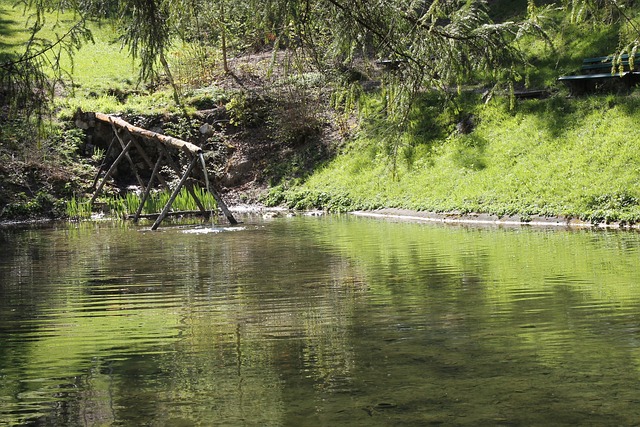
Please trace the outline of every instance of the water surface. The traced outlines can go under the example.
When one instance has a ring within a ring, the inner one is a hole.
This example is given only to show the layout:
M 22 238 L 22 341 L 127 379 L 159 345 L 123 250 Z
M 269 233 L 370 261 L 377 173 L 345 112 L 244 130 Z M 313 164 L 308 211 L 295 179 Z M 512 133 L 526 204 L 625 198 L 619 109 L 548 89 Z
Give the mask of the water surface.
M 570 425 L 636 425 L 640 417 L 640 234 L 625 232 L 579 231 L 518 228 L 506 229 L 430 225 L 336 216 L 321 218 L 298 217 L 267 220 L 248 216 L 240 226 L 189 225 L 165 227 L 156 232 L 122 223 L 66 224 L 43 228 L 0 229 L 0 426 L 227 426 Z

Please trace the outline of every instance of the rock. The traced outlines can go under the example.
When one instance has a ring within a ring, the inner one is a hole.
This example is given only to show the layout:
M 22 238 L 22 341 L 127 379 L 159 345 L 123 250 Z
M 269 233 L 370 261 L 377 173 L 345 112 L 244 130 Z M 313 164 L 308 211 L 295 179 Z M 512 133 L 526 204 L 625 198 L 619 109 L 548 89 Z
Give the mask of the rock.
M 231 160 L 225 174 L 222 178 L 222 184 L 227 187 L 235 186 L 252 178 L 253 176 L 253 169 L 254 165 L 253 161 L 245 157 L 242 157 L 238 159 L 231 159 Z
M 269 211 L 267 212 L 266 212 L 262 215 L 264 219 L 270 219 L 277 218 L 281 216 L 281 213 L 279 212 Z
M 204 123 L 199 129 L 200 132 L 203 136 L 208 137 L 212 136 L 214 134 L 215 130 L 214 126 L 208 123 Z
M 475 116 L 471 114 L 462 119 L 459 123 L 458 121 L 456 128 L 458 133 L 463 135 L 470 134 L 475 128 Z

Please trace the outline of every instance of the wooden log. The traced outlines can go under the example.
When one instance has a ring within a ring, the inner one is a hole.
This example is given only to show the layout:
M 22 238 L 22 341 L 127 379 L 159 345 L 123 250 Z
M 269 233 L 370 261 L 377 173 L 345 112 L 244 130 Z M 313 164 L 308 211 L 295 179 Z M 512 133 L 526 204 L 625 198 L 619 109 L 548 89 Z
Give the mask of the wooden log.
M 125 129 L 134 135 L 148 139 L 158 141 L 167 146 L 182 150 L 185 150 L 193 154 L 198 154 L 202 152 L 202 149 L 194 144 L 172 137 L 164 135 L 131 125 L 131 124 L 115 116 L 102 113 L 94 113 L 96 119 L 116 126 L 120 128 Z
M 200 210 L 187 210 L 185 211 L 171 211 L 166 213 L 165 217 L 178 216 L 209 216 L 214 214 L 214 211 L 207 211 L 203 214 Z M 149 214 L 140 214 L 138 218 L 151 219 L 155 219 L 159 217 L 162 213 L 151 213 Z M 133 219 L 134 215 L 127 215 L 125 219 Z

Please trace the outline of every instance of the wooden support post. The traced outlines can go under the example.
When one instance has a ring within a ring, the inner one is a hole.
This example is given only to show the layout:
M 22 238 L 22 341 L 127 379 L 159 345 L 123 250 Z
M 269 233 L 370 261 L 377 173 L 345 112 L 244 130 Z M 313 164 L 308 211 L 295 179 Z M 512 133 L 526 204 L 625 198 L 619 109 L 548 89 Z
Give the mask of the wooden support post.
M 161 152 L 157 161 L 154 167 L 148 184 L 143 195 L 139 206 L 135 214 L 133 219 L 134 223 L 137 223 L 143 208 L 147 200 L 153 185 L 153 182 L 156 176 L 160 176 L 158 174 L 163 158 L 163 153 Z
M 152 226 L 150 230 L 156 230 L 162 221 L 166 216 L 172 204 L 179 193 L 183 185 L 184 185 L 193 169 L 197 161 L 197 158 L 194 158 L 189 165 L 186 170 L 179 183 L 173 192 L 163 209 L 163 210 Z
M 95 190 L 98 181 L 101 173 L 106 165 L 106 162 L 109 154 L 116 140 L 115 136 L 111 141 L 105 153 L 99 168 L 98 172 L 97 172 L 92 185 L 91 190 Z
M 89 203 L 90 207 L 92 205 L 105 184 L 107 179 L 109 178 L 119 163 L 125 156 L 132 145 L 132 141 L 130 141 L 123 149 L 119 156 L 118 156 L 109 169 L 98 187 L 95 192 Z
M 209 191 L 213 196 L 218 206 L 221 210 L 227 219 L 230 223 L 230 224 L 234 225 L 238 224 L 238 222 L 234 217 L 226 205 L 221 197 L 214 188 L 210 188 Z
M 126 157 L 134 173 L 141 189 L 145 187 L 144 182 L 139 175 L 138 170 L 135 164 L 129 154 L 127 152 Z M 121 147 L 124 148 L 125 144 L 123 139 L 120 135 L 120 133 L 113 123 L 111 123 L 112 128 L 116 137 L 120 143 Z M 129 141 L 133 142 L 133 138 L 128 133 Z

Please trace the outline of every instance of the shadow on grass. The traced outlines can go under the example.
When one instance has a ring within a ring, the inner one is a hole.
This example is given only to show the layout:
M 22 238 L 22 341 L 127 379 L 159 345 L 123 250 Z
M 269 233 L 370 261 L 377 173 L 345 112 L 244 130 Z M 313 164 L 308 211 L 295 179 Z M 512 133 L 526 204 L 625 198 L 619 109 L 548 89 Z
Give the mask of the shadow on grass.
M 559 137 L 566 132 L 571 127 L 573 123 L 580 122 L 580 118 L 575 115 L 586 114 L 583 109 L 579 109 L 573 100 L 560 96 L 555 96 L 546 100 L 533 100 L 520 103 L 516 108 L 517 112 L 536 117 L 540 127 L 545 128 L 554 137 Z
M 580 74 L 580 69 L 584 58 L 605 56 L 614 53 L 618 47 L 618 40 L 619 28 L 615 25 L 600 28 L 568 26 L 559 34 L 553 37 L 555 43 L 562 40 L 566 40 L 563 45 L 550 47 L 543 53 L 538 52 L 530 54 L 528 60 L 531 66 L 527 73 L 530 87 L 538 88 L 558 86 L 557 78 L 563 75 Z
M 619 114 L 631 117 L 640 115 L 640 88 L 631 91 L 594 93 L 577 98 L 569 98 L 560 94 L 545 100 L 531 100 L 520 103 L 516 108 L 515 112 L 536 117 L 538 126 L 545 129 L 554 137 L 560 137 L 572 129 L 583 126 L 588 117 L 594 112 L 604 113 L 608 110 L 615 108 Z
M 10 39 L 14 36 L 19 32 L 19 22 L 12 19 L 4 18 L 12 13 L 5 8 L 0 7 L 0 52 L 9 50 L 14 47 L 18 46 L 18 43 L 9 43 L 6 41 Z

